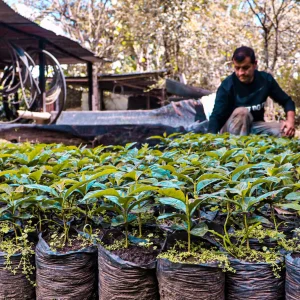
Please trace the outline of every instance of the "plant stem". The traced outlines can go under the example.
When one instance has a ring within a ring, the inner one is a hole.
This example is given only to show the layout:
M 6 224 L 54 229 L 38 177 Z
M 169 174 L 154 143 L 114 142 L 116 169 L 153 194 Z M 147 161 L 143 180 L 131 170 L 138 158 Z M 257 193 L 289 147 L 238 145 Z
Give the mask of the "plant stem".
M 187 231 L 188 235 L 188 253 L 190 253 L 191 249 L 191 235 L 190 230 L 191 226 L 189 221 L 188 224 L 188 233 Z
M 66 246 L 65 245 L 68 240 L 68 230 L 66 222 L 64 212 L 63 215 L 63 219 L 64 233 L 64 245 L 62 246 Z
M 278 230 L 277 225 L 276 218 L 275 217 L 274 208 L 272 204 L 270 204 L 271 212 L 271 217 L 273 220 L 276 232 Z
M 39 232 L 42 232 L 42 226 L 41 221 L 42 223 L 41 215 L 40 211 L 38 215 L 39 217 Z
M 187 227 L 188 241 L 188 253 L 190 253 L 191 249 L 191 219 L 189 207 L 189 201 L 187 195 L 186 198 L 186 211 L 187 223 L 188 229 Z
M 138 218 L 139 232 L 139 237 L 142 237 L 142 224 L 141 217 L 141 213 L 138 213 Z
M 85 226 L 87 224 L 88 212 L 88 204 L 86 199 L 86 203 L 85 214 Z
M 18 241 L 17 236 L 18 238 L 16 227 L 14 222 L 13 225 L 15 236 L 16 244 L 18 244 Z
M 245 231 L 247 244 L 247 249 L 250 250 L 249 240 L 248 235 L 248 226 L 246 213 L 245 212 L 243 216 L 244 220 L 244 224 L 245 228 L 246 233 Z
M 139 236 L 141 239 L 142 235 L 142 226 L 141 213 L 138 213 L 138 218 L 139 232 Z M 138 203 L 138 207 L 140 210 L 140 203 Z
M 128 224 L 126 221 L 125 226 L 125 248 L 128 248 Z
M 230 238 L 227 231 L 227 224 L 229 220 L 231 211 L 230 210 L 230 204 L 231 203 L 227 202 L 227 214 L 226 219 L 224 225 L 224 232 L 226 239 L 226 241 L 231 245 L 229 246 L 233 246 L 230 240 Z

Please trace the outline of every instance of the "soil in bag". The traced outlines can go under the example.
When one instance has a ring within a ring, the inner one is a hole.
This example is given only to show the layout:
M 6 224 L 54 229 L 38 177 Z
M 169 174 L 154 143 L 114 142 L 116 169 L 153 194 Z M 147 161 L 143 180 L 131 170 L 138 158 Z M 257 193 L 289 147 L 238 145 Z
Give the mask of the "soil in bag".
M 39 241 L 36 248 L 36 294 L 38 300 L 51 300 L 56 299 L 63 300 L 82 300 L 95 299 L 97 291 L 97 249 L 94 245 L 77 250 L 73 249 L 64 249 L 59 252 L 52 251 L 47 243 L 40 234 L 39 237 Z
M 275 276 L 271 265 L 267 263 L 253 262 L 248 262 L 236 259 L 230 259 L 231 266 L 235 269 L 235 273 L 231 272 L 226 272 L 226 299 L 231 300 L 247 299 L 248 300 L 284 300 L 284 280 L 285 274 L 284 269 L 280 270 L 277 270 L 277 277 Z M 278 261 L 277 264 L 282 267 L 283 259 L 282 261 Z
M 219 266 L 221 264 L 217 261 L 212 261 L 199 263 L 197 261 L 197 257 L 193 254 L 189 256 L 185 256 L 185 262 L 174 262 L 172 258 L 159 258 L 157 265 L 157 276 L 159 285 L 160 300 L 221 300 L 225 299 L 225 274 Z M 186 241 L 187 237 L 186 232 L 178 232 L 168 237 L 165 247 L 165 250 L 175 249 L 174 242 L 183 247 L 183 241 Z M 201 242 L 201 247 L 211 247 L 204 241 Z M 192 238 L 195 244 L 200 243 L 200 240 Z M 195 252 L 197 256 L 196 252 L 201 255 L 200 250 Z
M 32 281 L 34 281 L 33 275 L 31 278 L 26 278 L 26 275 L 22 273 L 22 264 L 19 268 L 19 266 L 21 259 L 21 255 L 17 254 L 10 256 L 9 261 L 9 269 L 6 268 L 7 262 L 6 253 L 0 251 L 0 299 L 10 300 L 30 300 L 35 299 L 35 289 Z M 34 265 L 34 258 L 32 258 L 32 262 Z M 14 273 L 11 271 L 14 270 Z
M 300 253 L 293 253 L 291 254 L 287 254 L 286 259 L 286 274 L 285 289 L 286 293 L 285 298 L 287 300 L 299 300 L 300 298 Z
M 122 300 L 126 299 L 149 300 L 154 300 L 159 299 L 158 294 L 158 288 L 156 276 L 156 258 L 161 249 L 160 238 L 151 240 L 153 241 L 146 246 L 135 245 L 131 243 L 128 248 L 118 247 L 116 245 L 124 240 L 124 235 L 119 230 L 108 230 L 102 238 L 102 245 L 98 245 L 99 290 L 99 300 Z M 138 238 L 137 240 L 133 242 L 138 242 Z M 109 249 L 108 251 L 105 247 Z

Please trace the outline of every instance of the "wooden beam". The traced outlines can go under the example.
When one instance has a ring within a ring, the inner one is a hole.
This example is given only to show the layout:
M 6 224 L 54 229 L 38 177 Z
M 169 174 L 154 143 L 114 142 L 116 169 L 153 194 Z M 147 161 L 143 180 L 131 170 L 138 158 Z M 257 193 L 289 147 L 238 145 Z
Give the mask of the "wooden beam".
M 20 117 L 24 119 L 44 120 L 49 120 L 51 117 L 51 113 L 47 112 L 35 112 L 20 110 L 17 111 L 17 112 Z

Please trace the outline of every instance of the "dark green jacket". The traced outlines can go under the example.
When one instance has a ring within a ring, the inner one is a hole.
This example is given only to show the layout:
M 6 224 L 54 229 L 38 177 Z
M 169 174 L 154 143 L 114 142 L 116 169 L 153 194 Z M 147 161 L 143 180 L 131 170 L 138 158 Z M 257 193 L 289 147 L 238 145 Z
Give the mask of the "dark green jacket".
M 284 108 L 285 112 L 290 111 L 295 111 L 295 104 L 291 98 L 282 90 L 271 74 L 261 71 L 256 70 L 254 74 L 254 78 L 253 82 L 249 84 L 245 84 L 239 81 L 239 80 L 234 73 L 226 78 L 222 83 L 218 89 L 215 102 L 214 108 L 209 120 L 208 132 L 213 133 L 219 132 L 236 107 L 247 107 L 251 113 L 255 121 L 264 121 L 264 108 L 267 98 L 270 97 Z

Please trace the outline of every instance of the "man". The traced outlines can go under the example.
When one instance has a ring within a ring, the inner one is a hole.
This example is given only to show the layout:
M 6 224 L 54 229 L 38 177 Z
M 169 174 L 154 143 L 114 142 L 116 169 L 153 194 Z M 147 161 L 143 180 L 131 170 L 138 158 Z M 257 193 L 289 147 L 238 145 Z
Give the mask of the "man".
M 253 49 L 248 47 L 243 46 L 235 50 L 232 59 L 234 67 L 234 73 L 226 78 L 219 87 L 216 96 L 214 108 L 209 120 L 208 133 L 228 132 L 237 135 L 260 134 L 266 134 L 279 137 L 282 136 L 292 137 L 295 133 L 295 104 L 292 100 L 280 87 L 271 74 L 257 70 L 257 63 Z M 264 108 L 268 97 L 270 97 L 284 108 L 286 115 L 286 120 L 281 123 L 275 122 L 264 122 Z

